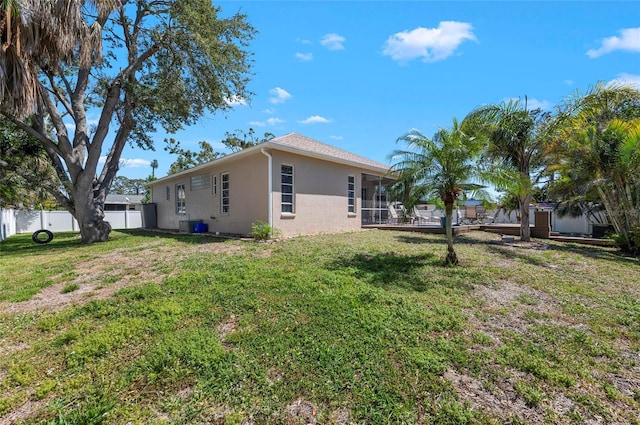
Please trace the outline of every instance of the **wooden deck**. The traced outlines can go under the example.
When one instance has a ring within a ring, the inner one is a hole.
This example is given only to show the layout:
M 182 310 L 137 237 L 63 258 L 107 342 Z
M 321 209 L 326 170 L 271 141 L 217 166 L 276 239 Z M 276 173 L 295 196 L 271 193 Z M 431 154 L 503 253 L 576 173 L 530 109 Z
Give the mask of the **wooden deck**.
M 366 225 L 362 225 L 362 228 L 368 228 L 386 230 L 390 230 L 438 234 L 445 234 L 445 229 L 440 225 L 424 225 L 402 224 L 370 224 Z M 456 226 L 455 224 L 452 228 L 454 235 L 465 233 L 475 230 L 481 230 L 481 225 L 462 225 Z
M 520 236 L 520 224 L 477 224 L 475 225 L 454 225 L 452 228 L 454 235 L 462 234 L 476 230 L 512 236 Z M 361 227 L 364 229 L 375 229 L 425 233 L 438 234 L 445 234 L 445 229 L 440 225 L 391 224 L 368 224 Z M 559 235 L 557 232 L 552 232 L 549 239 L 561 242 L 575 243 L 599 246 L 614 246 L 615 242 L 610 239 L 600 239 L 584 237 L 568 236 Z

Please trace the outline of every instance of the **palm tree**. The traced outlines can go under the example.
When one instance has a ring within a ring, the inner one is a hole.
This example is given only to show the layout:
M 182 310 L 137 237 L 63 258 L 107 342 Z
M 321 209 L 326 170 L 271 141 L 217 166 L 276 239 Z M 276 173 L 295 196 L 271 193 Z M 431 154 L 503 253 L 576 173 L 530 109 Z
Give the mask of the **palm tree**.
M 529 207 L 535 185 L 542 176 L 546 137 L 551 128 L 549 124 L 551 115 L 538 109 L 528 110 L 526 98 L 523 105 L 519 100 L 512 100 L 496 105 L 488 105 L 477 108 L 466 116 L 462 125 L 466 132 L 486 140 L 485 154 L 487 167 L 485 176 L 494 182 L 497 188 L 518 197 L 521 218 L 520 231 L 521 240 L 530 241 L 530 227 Z
M 152 160 L 150 165 L 152 169 L 152 179 L 155 179 L 155 169 L 157 169 L 159 165 L 157 160 L 155 159 L 153 160 Z
M 474 190 L 482 187 L 471 182 L 477 175 L 477 166 L 473 161 L 478 155 L 480 151 L 480 145 L 475 138 L 469 137 L 460 130 L 458 123 L 454 118 L 452 130 L 441 129 L 430 139 L 414 129 L 397 139 L 397 142 L 405 142 L 410 150 L 396 150 L 391 155 L 391 159 L 395 162 L 390 169 L 398 175 L 398 184 L 409 188 L 407 198 L 411 206 L 418 200 L 427 197 L 436 196 L 442 200 L 445 206 L 447 248 L 446 265 L 458 265 L 458 259 L 453 244 L 452 222 L 454 203 L 466 190 Z
M 0 83 L 0 103 L 4 109 L 19 117 L 23 117 L 32 113 L 37 104 L 39 86 L 38 81 L 38 70 L 47 69 L 57 73 L 61 63 L 78 60 L 80 67 L 86 67 L 93 60 L 101 56 L 102 46 L 100 31 L 106 20 L 108 13 L 117 6 L 118 0 L 95 0 L 87 2 L 94 8 L 98 19 L 90 26 L 80 17 L 82 8 L 86 6 L 84 1 L 75 1 L 3 0 L 0 4 L 0 38 L 2 42 L 0 57 L 0 74 L 6 77 Z M 74 50 L 82 38 L 83 46 L 76 54 Z
M 617 236 L 619 244 L 623 249 L 636 255 L 640 254 L 640 93 L 631 87 L 617 86 L 606 86 L 600 84 L 585 95 L 576 95 L 563 105 L 565 119 L 557 134 L 554 152 L 559 159 L 553 169 L 559 174 L 559 178 L 552 188 L 555 194 L 583 207 L 588 206 L 592 209 L 603 209 Z

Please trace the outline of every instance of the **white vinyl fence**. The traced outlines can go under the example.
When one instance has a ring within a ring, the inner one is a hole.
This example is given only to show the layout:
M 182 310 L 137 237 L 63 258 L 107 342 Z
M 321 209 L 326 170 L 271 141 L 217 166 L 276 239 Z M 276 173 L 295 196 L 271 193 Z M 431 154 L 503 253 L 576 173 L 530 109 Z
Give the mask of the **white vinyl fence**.
M 79 227 L 77 222 L 69 212 L 65 211 L 30 211 L 7 209 L 0 209 L 0 241 L 1 241 L 12 235 L 22 233 L 32 233 L 38 230 L 43 229 L 49 230 L 53 232 L 68 231 L 79 231 Z M 130 229 L 142 227 L 142 216 L 141 211 L 105 211 L 105 220 L 109 222 L 113 229 Z

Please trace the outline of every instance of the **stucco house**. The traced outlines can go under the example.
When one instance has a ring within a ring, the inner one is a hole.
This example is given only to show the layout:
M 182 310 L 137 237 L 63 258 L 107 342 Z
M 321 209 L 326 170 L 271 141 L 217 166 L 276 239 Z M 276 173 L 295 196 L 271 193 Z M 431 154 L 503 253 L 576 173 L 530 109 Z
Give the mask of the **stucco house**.
M 152 202 L 156 204 L 157 227 L 167 229 L 180 229 L 185 221 L 201 220 L 208 225 L 208 231 L 237 234 L 250 234 L 252 223 L 259 221 L 267 222 L 284 236 L 358 230 L 364 224 L 386 220 L 387 209 L 384 187 L 391 182 L 388 166 L 295 133 L 290 133 L 181 172 L 161 178 L 151 183 Z

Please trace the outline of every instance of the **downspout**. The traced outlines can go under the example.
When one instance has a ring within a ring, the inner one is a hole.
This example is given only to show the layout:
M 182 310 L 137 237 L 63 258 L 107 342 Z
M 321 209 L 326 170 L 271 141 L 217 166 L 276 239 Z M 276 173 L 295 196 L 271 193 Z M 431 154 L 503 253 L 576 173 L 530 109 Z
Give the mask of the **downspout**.
M 272 159 L 272 155 L 266 151 L 265 151 L 265 147 L 261 148 L 261 153 L 268 157 L 268 223 L 273 232 L 273 198 L 272 194 L 273 188 L 273 181 L 272 176 L 273 172 Z

